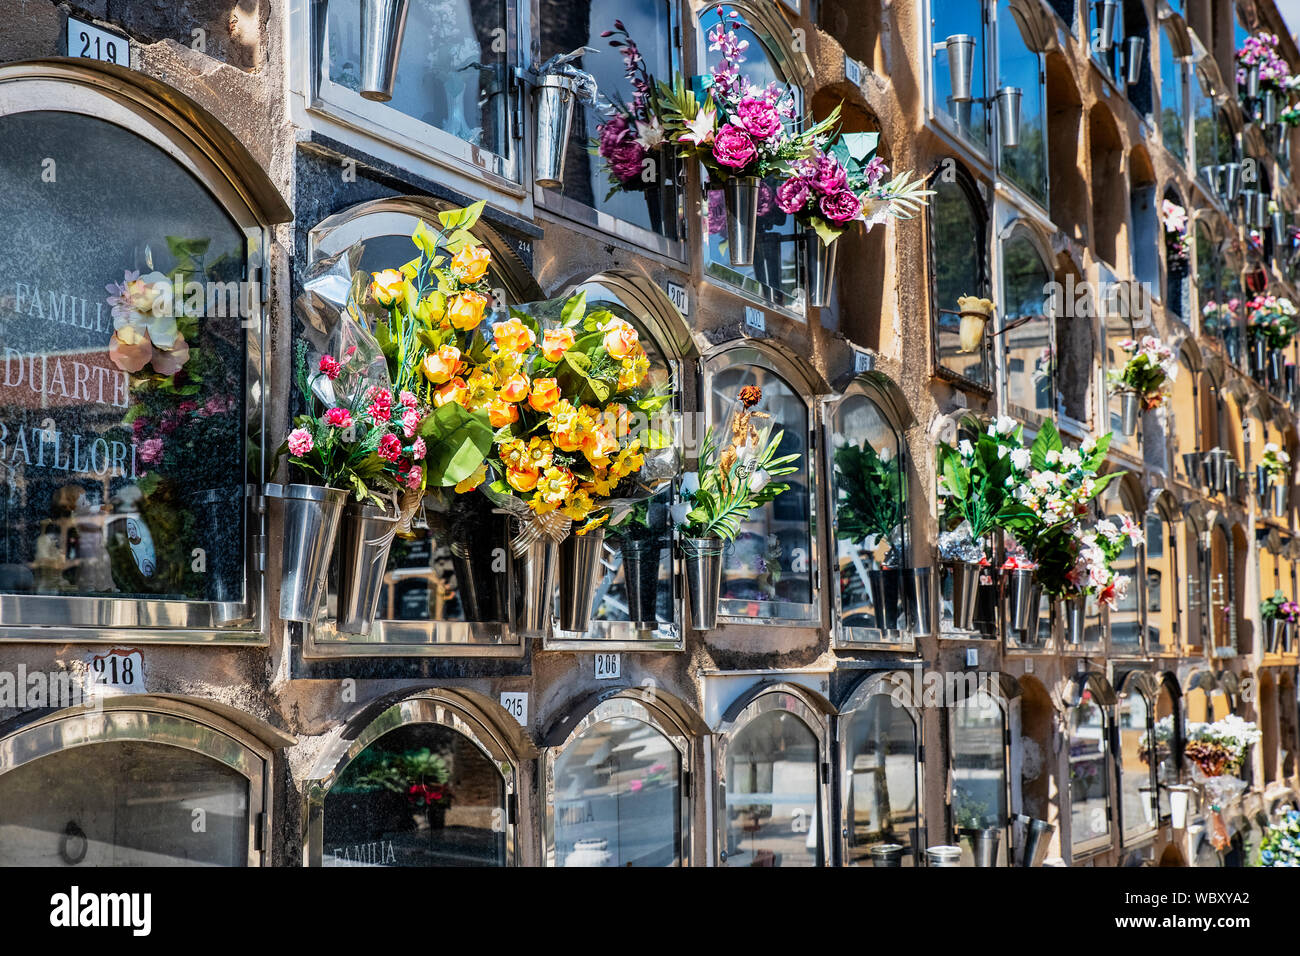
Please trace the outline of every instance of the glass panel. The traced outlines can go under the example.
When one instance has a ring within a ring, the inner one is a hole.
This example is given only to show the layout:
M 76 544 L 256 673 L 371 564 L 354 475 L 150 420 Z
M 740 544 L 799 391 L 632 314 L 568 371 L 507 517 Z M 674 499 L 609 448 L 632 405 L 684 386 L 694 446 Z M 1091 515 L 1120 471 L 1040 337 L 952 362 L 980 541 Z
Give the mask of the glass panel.
M 1178 613 L 1175 589 L 1176 571 L 1173 561 L 1175 543 L 1173 527 L 1167 528 L 1163 519 L 1158 514 L 1150 513 L 1146 516 L 1145 534 L 1147 638 L 1147 648 L 1153 652 L 1174 650 Z
M 505 806 L 505 781 L 499 769 L 468 737 L 446 726 L 423 723 L 401 726 L 376 739 L 347 766 L 325 798 L 323 863 L 327 866 L 505 866 L 506 834 L 500 823 Z
M 562 0 L 546 4 L 540 23 L 541 60 L 589 46 L 601 52 L 577 59 L 576 65 L 595 76 L 601 99 L 636 109 L 638 95 L 626 73 L 628 49 L 611 48 L 601 33 L 613 29 L 616 19 L 622 22 L 640 54 L 645 70 L 657 81 L 669 81 L 674 70 L 670 5 L 663 0 Z M 565 167 L 564 195 L 615 217 L 674 238 L 677 234 L 677 197 L 675 188 L 658 184 L 658 177 L 667 178 L 671 171 L 654 169 L 656 180 L 647 183 L 642 179 L 644 152 L 627 141 L 637 135 L 634 125 L 623 142 L 626 147 L 621 156 L 635 173 L 625 180 L 611 179 L 606 161 L 588 151 L 588 144 L 601 138 L 598 127 L 612 118 L 605 110 L 579 102 L 575 107 Z M 612 137 L 627 124 L 621 119 L 605 131 Z M 614 192 L 615 182 L 624 185 Z
M 1234 645 L 1233 636 L 1234 625 L 1233 614 L 1232 583 L 1229 571 L 1229 542 L 1225 531 L 1221 528 L 1216 528 L 1212 536 L 1212 545 L 1210 555 L 1210 585 L 1209 605 L 1212 639 L 1215 647 L 1230 647 Z
M 131 132 L 101 120 L 75 114 L 36 112 L 0 117 L 0 189 L 13 211 L 0 238 L 0 343 L 4 348 L 4 376 L 0 396 L 0 461 L 7 490 L 0 508 L 4 530 L 0 588 L 4 592 L 242 601 L 244 584 L 243 518 L 245 390 L 246 243 L 244 234 L 193 176 L 159 149 Z M 57 155 L 57 188 L 32 173 Z M 117 294 L 128 277 L 127 299 Z
M 953 760 L 951 809 L 953 824 L 957 829 L 999 827 L 1005 828 L 1008 817 L 1007 808 L 1003 711 L 994 698 L 982 690 L 956 704 L 954 717 Z M 963 865 L 973 865 L 968 840 L 962 840 Z
M 988 386 L 991 382 L 988 359 L 987 339 L 983 339 L 973 352 L 961 352 L 960 318 L 956 313 L 959 298 L 968 295 L 984 296 L 986 288 L 983 264 L 984 234 L 983 222 L 966 191 L 959 182 L 948 182 L 939 176 L 932 185 L 936 193 L 931 202 L 930 212 L 933 231 L 931 263 L 935 276 L 936 306 L 939 311 L 937 318 L 938 353 L 940 365 L 981 385 Z
M 1178 553 L 1181 560 L 1187 605 L 1187 614 L 1182 617 L 1187 628 L 1183 637 L 1184 650 L 1189 651 L 1194 648 L 1199 651 L 1202 644 L 1202 626 L 1204 609 L 1204 570 L 1201 563 L 1198 538 L 1195 530 L 1189 523 L 1185 523 L 1183 546 Z
M 1167 150 L 1181 160 L 1186 157 L 1183 87 L 1183 66 L 1176 58 L 1167 31 L 1161 28 L 1160 35 L 1161 85 L 1160 90 L 1162 140 Z
M 848 778 L 847 819 L 848 862 L 855 865 L 869 864 L 871 847 L 882 844 L 899 844 L 906 848 L 902 857 L 903 866 L 915 865 L 914 855 L 922 838 L 919 826 L 917 783 L 918 772 L 916 726 L 906 710 L 898 706 L 887 693 L 871 696 L 863 707 L 850 715 L 847 722 L 847 766 L 843 769 Z
M 801 719 L 786 711 L 770 711 L 757 716 L 737 730 L 726 754 L 726 803 L 727 865 L 732 866 L 814 866 L 820 864 L 819 754 L 817 737 Z
M 1008 402 L 1018 410 L 1043 417 L 1049 416 L 1052 408 L 1054 361 L 1050 322 L 1046 316 L 1046 298 L 1051 278 L 1036 248 L 1026 237 L 1016 236 L 1003 245 L 1003 280 L 1002 327 L 1009 330 L 1003 335 L 1007 373 Z
M 751 617 L 804 617 L 793 605 L 809 605 L 813 602 L 810 563 L 811 548 L 810 476 L 806 436 L 808 408 L 796 391 L 774 372 L 759 366 L 740 366 L 721 370 L 712 377 L 712 420 L 722 429 L 740 388 L 754 384 L 762 389 L 762 399 L 755 409 L 770 416 L 774 432 L 784 429 L 777 455 L 799 454 L 798 471 L 783 479 L 790 489 L 751 514 L 734 541 L 726 547 L 721 598 L 728 602 L 723 612 Z
M 931 11 L 933 23 L 932 40 L 935 45 L 942 45 L 949 36 L 965 34 L 975 38 L 971 84 L 971 101 L 955 104 L 951 99 L 952 83 L 946 46 L 937 46 L 933 56 L 934 108 L 937 113 L 947 113 L 965 137 L 981 147 L 987 147 L 988 135 L 988 114 L 984 101 L 987 97 L 984 65 L 986 54 L 982 3 L 951 3 L 935 2 Z
M 1010 86 L 1022 90 L 1019 146 L 1013 147 L 999 146 L 1001 164 L 1010 179 L 1023 189 L 1043 207 L 1047 207 L 1047 146 L 1044 110 L 1044 93 L 1041 81 L 1042 69 L 1040 57 L 1028 47 L 1011 12 L 1011 0 L 1000 0 L 998 7 L 998 75 L 996 88 Z
M 1117 599 L 1116 607 L 1108 612 L 1112 650 L 1130 653 L 1141 650 L 1141 615 L 1140 598 L 1142 593 L 1138 550 L 1128 537 L 1124 536 L 1124 547 L 1111 566 L 1117 574 L 1128 578 L 1128 589 L 1124 596 Z M 1122 519 L 1126 516 L 1132 519 L 1125 505 L 1119 482 L 1112 482 L 1104 494 L 1103 510 L 1113 525 L 1122 530 Z
M 842 625 L 847 628 L 865 627 L 893 631 L 903 628 L 907 528 L 906 477 L 899 451 L 899 437 L 877 405 L 862 395 L 853 395 L 840 402 L 834 414 L 832 433 L 837 579 L 840 595 Z
M 726 222 L 724 197 L 722 188 L 710 189 L 702 212 L 707 222 L 707 251 L 711 270 L 754 293 L 785 307 L 794 306 L 799 285 L 795 238 L 801 232 L 794 218 L 784 213 L 775 203 L 776 191 L 781 181 L 779 175 L 763 180 L 758 201 L 758 228 L 753 265 L 746 267 L 731 266 L 726 245 Z M 729 21 L 738 24 L 735 35 L 748 44 L 745 61 L 740 65 L 740 74 L 754 86 L 765 87 L 770 83 L 785 85 L 788 81 L 771 50 L 743 18 Z M 718 15 L 715 7 L 700 13 L 699 28 L 703 33 L 716 26 Z M 706 51 L 704 70 L 708 71 L 719 63 L 719 51 Z M 803 110 L 802 91 L 795 87 L 794 92 L 797 113 Z
M 555 864 L 562 866 L 603 866 L 612 867 L 680 865 L 681 819 L 680 755 L 670 740 L 649 724 L 631 718 L 621 717 L 599 722 L 574 741 L 556 759 L 554 773 Z
M 1175 722 L 1177 714 L 1177 704 L 1170 690 L 1162 683 L 1156 702 L 1155 717 L 1155 741 L 1157 765 L 1158 797 L 1159 815 L 1164 818 L 1171 814 L 1168 790 L 1168 786 L 1179 782 L 1179 777 L 1175 744 Z
M 1146 698 L 1140 693 L 1135 692 L 1120 696 L 1117 710 L 1121 768 L 1123 833 L 1126 838 L 1154 829 L 1156 823 L 1151 780 L 1152 773 L 1151 760 L 1153 755 L 1147 748 L 1152 728 L 1150 710 Z
M 1109 833 L 1108 807 L 1109 803 L 1109 774 L 1106 755 L 1105 724 L 1101 706 L 1094 701 L 1090 689 L 1085 689 L 1081 703 L 1070 710 L 1070 791 L 1072 847 L 1079 847 Z
M 417 120 L 498 155 L 506 155 L 509 148 L 510 79 L 508 72 L 509 25 L 506 0 L 410 0 L 392 99 L 386 105 Z M 360 90 L 361 71 L 360 3 L 329 3 L 327 7 L 326 50 L 323 67 L 330 81 L 355 92 Z
M 1194 81 L 1189 83 L 1192 102 L 1194 161 L 1197 169 L 1216 162 L 1216 116 L 1213 99 L 1206 94 L 1202 85 L 1203 74 L 1198 70 Z
M 0 866 L 247 866 L 249 794 L 247 778 L 234 769 L 207 756 L 173 746 L 150 742 L 113 742 L 74 747 L 29 762 L 0 776 Z M 193 826 L 196 811 L 202 810 L 206 829 L 196 833 Z
M 1122 0 L 1114 18 L 1110 49 L 1105 51 L 1096 48 L 1101 36 L 1102 3 L 1093 1 L 1088 3 L 1089 15 L 1089 44 L 1092 55 L 1102 67 L 1103 72 L 1110 76 L 1122 89 L 1126 85 L 1122 70 L 1122 61 L 1124 45 L 1124 15 Z

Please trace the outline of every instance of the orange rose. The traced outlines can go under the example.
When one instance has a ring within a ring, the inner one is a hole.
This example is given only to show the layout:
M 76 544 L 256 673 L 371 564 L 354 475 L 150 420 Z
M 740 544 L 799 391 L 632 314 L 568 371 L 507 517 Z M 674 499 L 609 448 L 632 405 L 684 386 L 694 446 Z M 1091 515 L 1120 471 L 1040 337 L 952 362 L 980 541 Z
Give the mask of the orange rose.
M 488 302 L 487 297 L 477 292 L 467 291 L 459 294 L 449 302 L 446 316 L 455 328 L 464 331 L 474 330 L 482 322 L 485 308 Z
M 450 402 L 458 403 L 463 405 L 468 395 L 468 388 L 464 378 L 456 377 L 444 384 L 435 392 L 434 399 L 435 407 L 441 407 Z
M 548 362 L 556 362 L 562 357 L 563 353 L 573 346 L 575 339 L 573 330 L 565 328 L 544 330 L 542 352 Z
M 520 373 L 512 376 L 505 381 L 499 392 L 500 397 L 508 402 L 519 402 L 528 397 L 530 389 L 530 383 L 526 375 Z
M 422 372 L 431 383 L 440 385 L 449 381 L 455 374 L 460 363 L 461 353 L 459 349 L 454 346 L 445 346 L 435 353 L 431 352 L 427 353 L 422 362 Z
M 489 407 L 489 421 L 493 428 L 501 428 L 511 424 L 519 419 L 519 412 L 517 406 L 509 401 L 496 398 Z
M 404 295 L 407 278 L 398 270 L 388 269 L 377 273 L 372 273 L 373 280 L 370 286 L 371 295 L 377 302 L 386 307 L 390 306 Z
M 468 283 L 475 283 L 484 276 L 491 261 L 491 255 L 489 251 L 480 246 L 471 245 L 463 247 L 453 258 L 451 264 L 451 271 L 462 281 Z
M 541 412 L 548 412 L 560 399 L 560 392 L 557 380 L 553 378 L 538 378 L 533 381 L 531 393 L 529 397 L 529 404 L 535 410 Z
M 588 431 L 584 434 L 582 442 L 582 451 L 590 463 L 594 466 L 603 467 L 608 465 L 609 456 L 619 450 L 619 444 L 612 434 L 602 428 L 597 428 Z
M 536 338 L 532 330 L 516 317 L 512 317 L 506 321 L 494 324 L 493 329 L 494 340 L 498 349 L 507 352 L 522 353 L 535 344 Z
M 604 333 L 603 345 L 608 354 L 614 359 L 621 360 L 634 350 L 639 345 L 639 336 L 635 329 L 628 323 L 621 319 L 615 318 L 607 322 L 603 329 Z
M 536 487 L 539 477 L 539 472 L 534 469 L 524 469 L 508 468 L 506 478 L 511 487 L 520 492 L 530 492 Z

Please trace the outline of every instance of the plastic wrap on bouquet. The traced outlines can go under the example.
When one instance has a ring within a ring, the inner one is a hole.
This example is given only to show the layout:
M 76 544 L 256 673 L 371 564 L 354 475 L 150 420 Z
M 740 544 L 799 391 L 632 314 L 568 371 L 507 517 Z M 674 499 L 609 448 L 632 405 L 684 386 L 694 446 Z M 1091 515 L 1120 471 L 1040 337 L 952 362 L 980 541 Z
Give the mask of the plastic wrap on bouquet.
M 364 251 L 364 243 L 358 242 L 333 255 L 324 257 L 311 264 L 303 283 L 303 291 L 294 302 L 294 311 L 303 322 L 305 336 L 316 351 L 326 351 L 329 339 L 350 301 L 359 301 L 367 274 L 359 268 Z

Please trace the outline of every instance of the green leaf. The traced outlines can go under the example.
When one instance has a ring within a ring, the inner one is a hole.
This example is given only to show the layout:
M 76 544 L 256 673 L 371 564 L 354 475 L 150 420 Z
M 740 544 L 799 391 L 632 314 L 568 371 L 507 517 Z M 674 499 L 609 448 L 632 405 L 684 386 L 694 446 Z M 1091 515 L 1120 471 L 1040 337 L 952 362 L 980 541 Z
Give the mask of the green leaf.
M 562 326 L 572 328 L 582 321 L 586 310 L 586 294 L 584 290 L 569 298 L 562 307 L 561 318 Z
M 660 430 L 654 429 L 646 429 L 642 434 L 642 443 L 645 448 L 649 450 L 657 450 L 671 447 L 673 443 L 671 437 Z
M 608 401 L 610 393 L 610 383 L 589 376 L 590 359 L 582 353 L 572 350 L 565 353 L 556 367 L 556 378 L 563 391 L 569 394 L 576 394 L 581 403 L 601 405 Z
M 418 223 L 412 235 L 412 241 L 425 255 L 431 259 L 436 255 L 440 237 L 437 233 L 432 230 L 422 218 Z
M 419 434 L 427 439 L 428 450 L 426 458 L 427 480 L 430 485 L 444 487 L 456 484 L 473 474 L 486 458 L 492 447 L 493 432 L 484 413 L 472 413 L 455 403 L 450 402 L 437 409 L 421 423 Z

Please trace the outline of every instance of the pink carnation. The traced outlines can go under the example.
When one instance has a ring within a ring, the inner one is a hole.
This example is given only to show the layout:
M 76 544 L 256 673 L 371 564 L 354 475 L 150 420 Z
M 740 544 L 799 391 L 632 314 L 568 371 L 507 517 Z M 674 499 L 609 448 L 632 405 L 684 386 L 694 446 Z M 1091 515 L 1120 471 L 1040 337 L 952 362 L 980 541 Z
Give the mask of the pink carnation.
M 297 457 L 302 457 L 313 451 L 314 443 L 311 433 L 306 428 L 299 428 L 292 431 L 288 437 L 288 447 L 291 454 Z
M 387 390 L 372 389 L 373 400 L 368 409 L 368 413 L 374 422 L 386 422 L 391 419 L 392 411 L 392 396 Z
M 336 379 L 339 374 L 341 369 L 341 365 L 338 360 L 327 354 L 321 357 L 319 364 L 319 372 L 331 380 Z
M 139 445 L 139 456 L 140 460 L 148 464 L 156 464 L 161 460 L 163 449 L 163 441 L 158 438 L 150 438 Z
M 395 462 L 401 457 L 401 441 L 394 434 L 385 434 L 379 444 L 377 451 L 378 456 L 390 462 Z
M 412 392 L 403 390 L 400 394 L 399 399 L 401 405 L 408 410 L 415 409 L 418 402 L 417 398 Z
M 422 478 L 422 470 L 420 466 L 412 466 L 406 474 L 405 482 L 407 489 L 417 489 L 420 485 Z
M 353 426 L 353 420 L 349 410 L 345 408 L 336 407 L 327 410 L 324 420 L 328 426 L 340 428 L 347 428 Z
M 419 425 L 420 419 L 418 412 L 413 409 L 409 409 L 402 415 L 402 424 L 404 436 L 409 439 L 414 436 L 415 432 Z
M 418 460 L 425 459 L 427 452 L 427 447 L 423 438 L 417 438 L 413 444 L 412 449 L 412 457 Z

